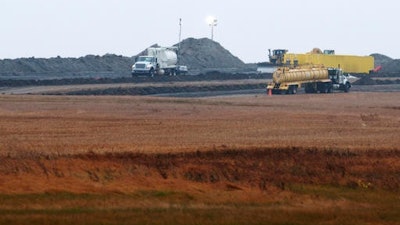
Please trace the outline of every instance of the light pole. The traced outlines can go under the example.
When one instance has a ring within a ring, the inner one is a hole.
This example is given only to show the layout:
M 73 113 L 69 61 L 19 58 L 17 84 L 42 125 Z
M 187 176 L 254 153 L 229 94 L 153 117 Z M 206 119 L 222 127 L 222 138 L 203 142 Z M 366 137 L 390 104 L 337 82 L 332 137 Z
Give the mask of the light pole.
M 182 18 L 179 18 L 179 40 L 178 44 L 177 57 L 177 63 L 179 66 L 180 61 L 179 63 L 180 56 L 181 42 L 182 26 Z
M 182 29 L 182 18 L 179 18 L 179 48 L 180 46 L 181 39 Z
M 211 16 L 210 16 L 208 17 L 207 18 L 207 22 L 208 24 L 211 28 L 211 40 L 213 40 L 214 32 L 214 30 L 213 32 L 215 26 L 217 26 L 217 19 L 215 17 Z

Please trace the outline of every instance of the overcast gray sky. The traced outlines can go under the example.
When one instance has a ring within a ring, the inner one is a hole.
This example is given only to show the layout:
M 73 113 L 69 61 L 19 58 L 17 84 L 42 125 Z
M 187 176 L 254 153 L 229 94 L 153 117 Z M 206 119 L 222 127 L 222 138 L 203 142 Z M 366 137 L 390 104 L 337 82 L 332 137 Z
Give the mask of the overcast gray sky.
M 192 37 L 197 38 L 210 37 L 211 30 L 206 21 L 206 16 L 216 16 L 218 23 L 214 30 L 214 40 L 245 62 L 256 62 L 267 61 L 267 49 L 284 48 L 295 53 L 304 53 L 315 47 L 323 49 L 335 49 L 337 54 L 368 55 L 372 53 L 381 53 L 393 58 L 400 58 L 400 33 L 399 29 L 400 17 L 400 4 L 393 0 L 334 0 L 330 1 L 316 0 L 283 0 L 279 1 L 259 0 L 199 0 L 195 1 L 183 0 L 18 0 L 0 0 L 0 59 L 26 57 L 46 58 L 59 56 L 64 57 L 80 57 L 88 54 L 101 55 L 108 53 L 127 56 L 135 55 L 150 45 L 157 43 L 163 46 L 169 46 L 177 43 L 179 39 L 179 18 L 182 18 L 182 39 Z

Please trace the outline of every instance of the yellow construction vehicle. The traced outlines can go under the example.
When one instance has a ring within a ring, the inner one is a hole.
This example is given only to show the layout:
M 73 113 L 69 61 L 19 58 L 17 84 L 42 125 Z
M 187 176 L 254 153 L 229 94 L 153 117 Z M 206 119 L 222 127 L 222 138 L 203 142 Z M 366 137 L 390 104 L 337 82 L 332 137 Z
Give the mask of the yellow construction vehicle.
M 275 49 L 271 51 L 271 49 L 269 49 L 269 60 L 271 64 L 276 65 L 282 65 L 284 62 L 284 56 L 288 51 L 289 50 L 283 49 Z
M 327 67 L 340 67 L 344 72 L 348 73 L 367 74 L 374 69 L 374 58 L 371 56 L 340 55 L 336 55 L 334 50 L 326 50 L 322 51 L 318 48 L 314 48 L 311 52 L 303 54 L 290 53 L 286 50 L 279 49 L 275 50 L 272 50 L 272 55 L 269 49 L 269 57 L 271 64 L 278 66 L 303 65 L 323 65 Z

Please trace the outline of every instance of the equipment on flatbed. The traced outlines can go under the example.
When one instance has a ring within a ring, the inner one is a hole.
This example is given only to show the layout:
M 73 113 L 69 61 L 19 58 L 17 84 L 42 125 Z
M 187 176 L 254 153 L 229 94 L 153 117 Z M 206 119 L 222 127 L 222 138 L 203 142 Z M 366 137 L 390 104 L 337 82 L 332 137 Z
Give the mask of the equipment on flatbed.
M 298 89 L 304 86 L 306 93 L 331 93 L 335 90 L 341 90 L 345 92 L 348 92 L 351 86 L 347 74 L 344 74 L 340 68 L 334 68 L 316 67 L 313 66 L 309 67 L 298 67 L 294 68 L 284 67 L 279 67 L 273 74 L 273 81 L 269 83 L 267 87 L 268 93 L 281 94 L 296 94 Z
M 272 55 L 269 48 L 269 57 L 270 63 L 277 66 L 281 66 L 300 65 L 300 66 L 307 65 L 323 65 L 327 67 L 337 67 L 338 65 L 347 73 L 367 74 L 374 69 L 374 57 L 370 56 L 343 55 L 336 55 L 334 50 L 326 50 L 322 51 L 318 48 L 314 48 L 311 52 L 303 54 L 290 53 L 286 50 L 279 49 L 275 50 L 272 50 Z
M 282 65 L 284 62 L 284 56 L 288 51 L 289 50 L 283 49 L 274 49 L 271 53 L 271 49 L 269 49 L 269 60 L 271 64 L 276 65 Z

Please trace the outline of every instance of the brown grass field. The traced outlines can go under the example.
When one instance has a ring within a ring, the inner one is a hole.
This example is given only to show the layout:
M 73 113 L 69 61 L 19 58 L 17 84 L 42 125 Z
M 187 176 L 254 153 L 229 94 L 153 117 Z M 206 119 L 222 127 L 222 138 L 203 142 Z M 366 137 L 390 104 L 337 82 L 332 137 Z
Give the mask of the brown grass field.
M 267 96 L 263 95 L 198 98 L 171 98 L 116 96 L 84 96 L 0 95 L 0 224 L 255 224 L 400 224 L 400 92 L 386 93 L 338 93 L 326 95 Z

